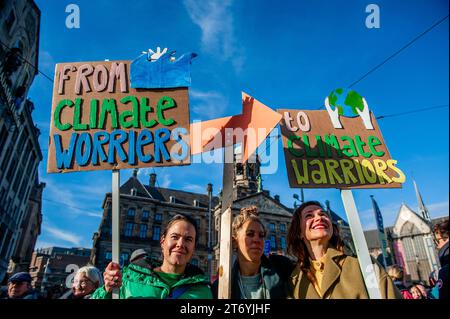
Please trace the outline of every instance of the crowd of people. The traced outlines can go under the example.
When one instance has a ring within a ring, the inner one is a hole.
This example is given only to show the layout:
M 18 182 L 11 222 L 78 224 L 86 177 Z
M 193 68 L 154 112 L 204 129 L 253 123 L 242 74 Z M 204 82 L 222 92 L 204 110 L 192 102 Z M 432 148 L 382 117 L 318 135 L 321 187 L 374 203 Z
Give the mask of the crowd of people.
M 233 249 L 236 257 L 231 270 L 231 299 L 345 299 L 370 298 L 356 257 L 347 255 L 337 226 L 320 203 L 316 201 L 307 201 L 296 209 L 288 233 L 287 242 L 289 257 L 278 255 L 264 255 L 265 226 L 258 216 L 257 208 L 253 206 L 242 208 L 240 214 L 234 218 L 232 228 Z M 196 221 L 188 215 L 178 214 L 169 221 L 161 235 L 160 242 L 162 253 L 162 262 L 157 262 L 149 258 L 145 250 L 139 249 L 132 254 L 129 265 L 121 268 L 119 264 L 112 262 L 108 264 L 103 274 L 94 266 L 86 266 L 79 269 L 74 278 L 72 288 L 63 293 L 60 299 L 112 299 L 115 292 L 121 299 L 134 298 L 179 299 L 210 299 L 218 297 L 218 281 L 211 283 L 201 269 L 189 263 L 196 247 L 198 230 Z M 376 271 L 382 299 L 448 299 L 448 220 L 435 225 L 433 230 L 436 246 L 438 250 L 441 268 L 431 274 L 428 287 L 423 283 L 415 283 L 410 286 L 406 286 L 403 268 L 396 264 L 386 269 L 373 258 L 372 261 Z M 31 286 L 32 277 L 24 271 L 10 276 L 7 286 L 2 288 L 0 299 L 36 299 L 40 296 Z

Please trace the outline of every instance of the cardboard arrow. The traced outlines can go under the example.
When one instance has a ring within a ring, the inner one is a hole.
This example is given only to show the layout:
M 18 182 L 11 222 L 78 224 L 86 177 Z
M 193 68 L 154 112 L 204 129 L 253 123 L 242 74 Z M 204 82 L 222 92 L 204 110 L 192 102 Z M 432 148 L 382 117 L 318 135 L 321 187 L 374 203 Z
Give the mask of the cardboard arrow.
M 219 145 L 222 147 L 232 144 L 243 143 L 243 151 L 242 162 L 246 162 L 249 157 L 265 139 L 274 127 L 278 124 L 282 117 L 282 115 L 274 111 L 270 108 L 254 98 L 243 92 L 242 93 L 242 99 L 243 109 L 242 114 L 205 121 L 192 123 L 190 127 L 190 136 L 191 154 L 193 155 L 214 149 Z M 242 129 L 244 134 L 233 135 L 231 140 L 225 135 L 229 129 Z M 207 146 L 214 140 L 214 147 Z M 212 134 L 204 134 L 206 131 L 215 133 Z

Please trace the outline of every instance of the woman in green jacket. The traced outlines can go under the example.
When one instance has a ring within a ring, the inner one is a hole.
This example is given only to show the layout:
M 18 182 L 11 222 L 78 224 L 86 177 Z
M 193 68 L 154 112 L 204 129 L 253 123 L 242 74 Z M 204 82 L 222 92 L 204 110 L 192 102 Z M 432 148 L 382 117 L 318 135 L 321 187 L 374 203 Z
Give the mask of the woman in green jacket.
M 164 260 L 160 266 L 154 265 L 147 259 L 141 259 L 125 267 L 122 275 L 119 264 L 111 262 L 107 267 L 104 274 L 104 285 L 95 291 L 91 299 L 111 299 L 113 288 L 120 288 L 120 299 L 137 298 L 170 299 L 212 299 L 212 294 L 208 279 L 199 268 L 188 264 L 195 250 L 197 227 L 195 220 L 185 214 L 178 214 L 169 221 L 161 237 L 160 242 Z

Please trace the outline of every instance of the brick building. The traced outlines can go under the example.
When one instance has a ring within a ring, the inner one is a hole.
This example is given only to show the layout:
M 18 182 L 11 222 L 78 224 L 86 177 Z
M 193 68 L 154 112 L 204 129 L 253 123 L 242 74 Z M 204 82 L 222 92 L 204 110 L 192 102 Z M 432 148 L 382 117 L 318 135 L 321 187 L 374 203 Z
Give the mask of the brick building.
M 63 290 L 71 286 L 74 274 L 80 268 L 88 264 L 90 259 L 91 250 L 84 248 L 71 248 L 49 247 L 36 250 L 32 255 L 29 272 L 32 278 L 32 284 L 34 288 L 40 291 L 48 290 L 52 287 L 59 287 Z

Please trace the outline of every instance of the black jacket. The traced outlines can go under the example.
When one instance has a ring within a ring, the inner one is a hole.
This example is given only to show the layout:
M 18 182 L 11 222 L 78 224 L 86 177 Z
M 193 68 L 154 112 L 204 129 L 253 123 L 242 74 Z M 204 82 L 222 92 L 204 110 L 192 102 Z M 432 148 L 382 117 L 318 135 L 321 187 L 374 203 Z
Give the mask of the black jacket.
M 266 299 L 287 299 L 287 287 L 288 279 L 295 267 L 295 263 L 285 256 L 275 255 L 271 255 L 267 257 L 263 254 L 261 261 L 260 269 L 264 282 L 269 294 Z M 231 271 L 231 299 L 243 299 L 238 283 L 239 269 L 238 261 L 236 259 Z M 216 280 L 212 287 L 214 297 L 217 298 L 218 294 L 218 280 Z
M 448 294 L 448 284 L 449 277 L 448 279 L 449 267 L 449 243 L 447 242 L 439 251 L 439 259 L 441 266 L 439 270 L 438 278 L 438 282 L 437 284 L 439 288 L 439 299 L 448 299 L 449 295 Z

